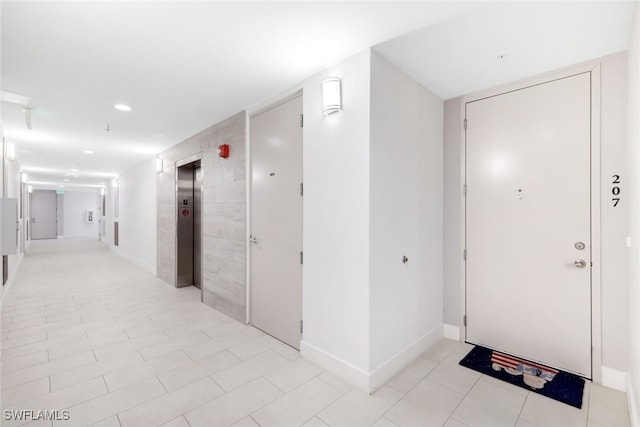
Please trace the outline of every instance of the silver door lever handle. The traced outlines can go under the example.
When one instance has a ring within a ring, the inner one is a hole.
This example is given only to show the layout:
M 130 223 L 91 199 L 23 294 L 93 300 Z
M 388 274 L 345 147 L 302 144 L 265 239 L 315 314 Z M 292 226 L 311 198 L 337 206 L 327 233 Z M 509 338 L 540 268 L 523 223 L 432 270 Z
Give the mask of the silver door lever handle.
M 583 259 L 579 259 L 574 261 L 574 265 L 579 268 L 585 268 L 587 264 L 586 261 L 582 260 Z

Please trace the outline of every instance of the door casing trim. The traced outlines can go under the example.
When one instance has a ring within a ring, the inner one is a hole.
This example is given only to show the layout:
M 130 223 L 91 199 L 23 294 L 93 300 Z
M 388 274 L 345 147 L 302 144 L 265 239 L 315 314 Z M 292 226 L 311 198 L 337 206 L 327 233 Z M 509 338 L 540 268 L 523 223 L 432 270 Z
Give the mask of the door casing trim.
M 535 77 L 462 96 L 460 103 L 460 172 L 461 185 L 466 185 L 466 151 L 464 122 L 466 103 L 514 91 L 587 72 L 591 73 L 591 173 L 590 184 L 591 206 L 591 230 L 592 260 L 593 265 L 591 271 L 591 367 L 592 381 L 602 385 L 602 321 L 601 298 L 601 176 L 601 91 L 600 87 L 601 75 L 601 65 L 597 62 L 548 73 Z M 464 250 L 466 246 L 466 205 L 465 195 L 460 187 L 459 192 L 460 211 L 459 216 L 460 248 Z M 459 259 L 460 283 L 460 310 L 461 316 L 466 316 L 466 275 L 465 262 L 461 254 Z M 464 342 L 466 338 L 466 326 L 460 318 L 460 340 Z

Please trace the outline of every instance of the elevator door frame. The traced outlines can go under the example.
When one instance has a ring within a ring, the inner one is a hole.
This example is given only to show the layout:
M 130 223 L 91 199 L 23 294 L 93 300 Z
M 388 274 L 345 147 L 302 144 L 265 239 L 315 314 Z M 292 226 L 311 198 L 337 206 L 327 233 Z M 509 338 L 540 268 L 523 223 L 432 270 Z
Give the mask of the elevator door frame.
M 194 162 L 200 161 L 200 168 L 203 182 L 204 178 L 203 159 L 202 152 L 183 158 L 175 162 L 174 180 L 175 190 L 174 195 L 175 207 L 174 211 L 176 228 L 175 232 L 174 241 L 175 253 L 174 251 L 175 261 L 175 271 L 174 282 L 176 287 L 178 287 L 178 253 L 179 249 L 178 240 L 178 226 L 179 218 L 177 214 L 179 200 L 178 197 L 178 178 L 179 168 Z M 202 214 L 203 210 L 204 185 L 201 185 L 200 190 L 200 213 L 201 217 L 200 238 L 200 242 L 201 246 L 200 250 L 201 262 L 204 257 L 203 232 L 202 222 L 203 218 Z M 202 269 L 202 261 L 200 264 L 201 268 L 200 275 L 201 279 L 200 288 L 200 302 L 203 302 L 203 291 L 204 289 Z

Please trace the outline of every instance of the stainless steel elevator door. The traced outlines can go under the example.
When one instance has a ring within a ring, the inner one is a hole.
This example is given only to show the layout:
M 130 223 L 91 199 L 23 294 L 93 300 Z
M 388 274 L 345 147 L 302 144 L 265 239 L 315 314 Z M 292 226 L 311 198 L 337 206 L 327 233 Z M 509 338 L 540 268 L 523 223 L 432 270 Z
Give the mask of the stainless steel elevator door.
M 201 287 L 201 202 L 202 172 L 200 166 L 200 160 L 177 168 L 177 274 L 176 287 L 184 287 L 194 285 L 199 288 Z

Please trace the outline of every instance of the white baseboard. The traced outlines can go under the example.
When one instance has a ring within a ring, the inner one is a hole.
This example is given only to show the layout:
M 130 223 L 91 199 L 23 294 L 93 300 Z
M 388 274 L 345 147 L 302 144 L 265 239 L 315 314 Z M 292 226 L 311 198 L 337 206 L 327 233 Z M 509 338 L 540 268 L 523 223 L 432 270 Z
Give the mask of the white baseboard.
M 437 343 L 443 336 L 443 325 L 438 326 L 415 341 L 380 365 L 380 366 L 374 369 L 369 378 L 369 393 L 372 393 L 391 379 L 422 354 Z
M 343 379 L 358 388 L 369 393 L 369 374 L 345 361 L 334 356 L 302 340 L 300 346 L 300 353 L 302 357 L 319 366 L 329 372 Z
M 444 324 L 443 329 L 444 338 L 447 338 L 456 341 L 460 342 L 460 328 L 461 327 L 447 324 Z
M 630 374 L 627 374 L 627 395 L 629 411 L 630 419 L 632 427 L 640 427 L 640 415 L 637 397 L 638 396 L 637 392 L 640 392 L 640 390 L 634 390 L 633 385 Z
M 147 271 L 153 274 L 154 276 L 157 275 L 156 270 L 156 266 L 154 265 L 148 264 L 135 258 L 132 256 L 124 252 L 116 246 L 111 245 L 110 247 L 111 251 L 120 256 L 142 268 Z
M 627 390 L 627 379 L 628 373 L 625 371 L 621 371 L 610 367 L 602 366 L 601 373 L 602 371 L 602 385 L 619 391 L 626 392 Z
M 371 373 L 365 371 L 304 341 L 300 345 L 300 352 L 302 357 L 350 383 L 354 386 L 368 393 L 372 393 L 391 379 L 404 368 L 441 339 L 443 335 L 443 327 L 440 325 L 421 337 L 383 363 Z

